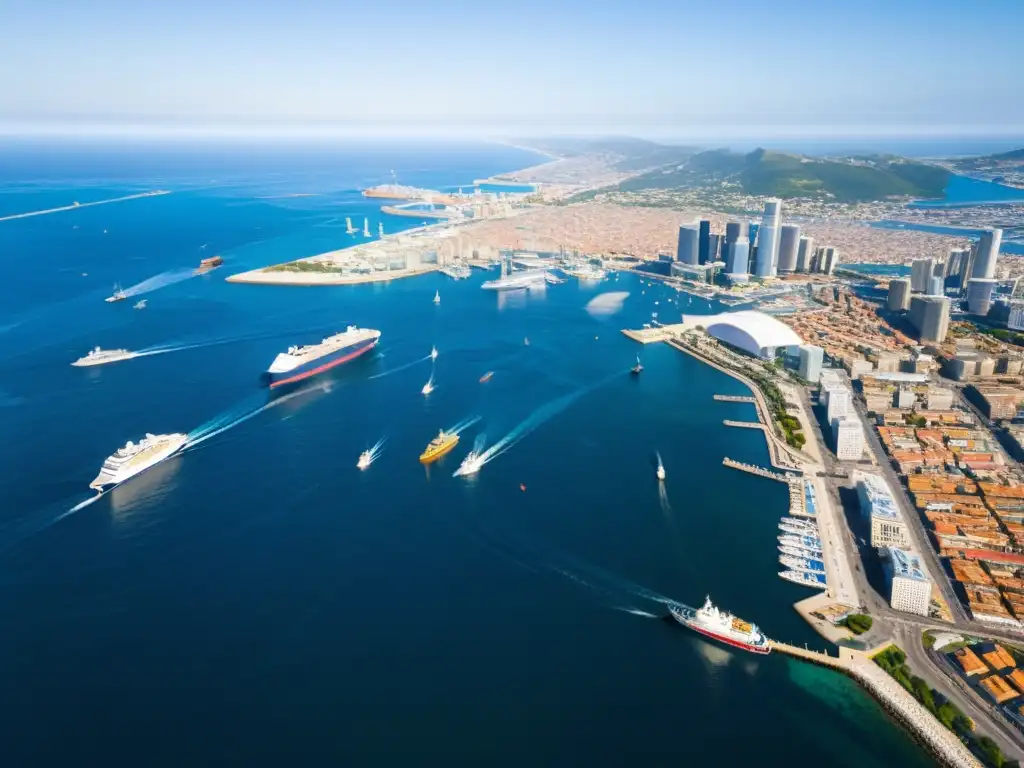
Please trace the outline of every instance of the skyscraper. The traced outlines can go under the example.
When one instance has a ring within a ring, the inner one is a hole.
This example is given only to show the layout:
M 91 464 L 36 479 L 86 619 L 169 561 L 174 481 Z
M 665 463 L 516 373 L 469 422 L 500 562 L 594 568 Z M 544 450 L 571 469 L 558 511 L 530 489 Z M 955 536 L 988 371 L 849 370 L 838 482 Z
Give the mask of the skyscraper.
M 683 264 L 694 265 L 698 264 L 699 252 L 699 224 L 695 222 L 680 224 L 678 239 L 676 259 Z
M 967 283 L 967 300 L 969 313 L 981 316 L 985 316 L 989 313 L 996 284 L 996 279 L 972 278 Z
M 891 311 L 904 311 L 909 308 L 911 295 L 911 281 L 907 278 L 897 278 L 890 281 L 887 299 L 887 308 Z
M 926 343 L 942 343 L 948 331 L 950 312 L 950 301 L 947 297 L 929 296 L 916 296 L 912 298 L 909 316 L 912 324 L 918 329 L 920 341 Z
M 748 250 L 748 267 L 747 272 L 751 274 L 755 274 L 755 262 L 757 250 L 756 245 L 760 224 L 756 222 L 750 221 L 747 226 Z
M 715 233 L 710 233 L 707 257 L 707 262 L 711 263 L 719 260 L 720 246 L 722 235 Z
M 978 255 L 974 257 L 974 267 L 971 271 L 971 277 L 980 277 L 989 280 L 996 276 L 996 263 L 999 259 L 999 247 L 1003 241 L 1003 229 L 987 229 L 981 233 L 981 238 L 978 242 Z
M 711 222 L 708 220 L 702 220 L 699 222 L 698 247 L 698 264 L 706 264 L 709 260 L 709 250 L 710 226 Z
M 927 293 L 933 296 L 940 296 L 944 295 L 944 282 L 942 277 L 937 276 L 929 277 L 929 287 Z
M 820 380 L 823 357 L 823 348 L 812 345 L 801 345 L 799 348 L 799 363 L 798 372 L 801 377 L 807 381 L 816 384 Z
M 911 287 L 912 291 L 920 293 L 928 292 L 929 284 L 929 280 L 934 273 L 934 266 L 935 260 L 930 258 L 924 259 L 916 259 L 912 261 L 911 282 Z
M 781 210 L 781 202 L 777 199 L 771 199 L 766 202 L 761 226 L 757 234 L 757 254 L 755 270 L 758 277 L 768 277 L 776 274 L 776 266 L 778 251 L 779 227 L 779 221 Z
M 801 238 L 799 226 L 791 224 L 783 224 L 779 240 L 777 273 L 790 273 L 796 271 L 797 267 L 798 253 Z
M 804 236 L 800 238 L 798 252 L 796 270 L 798 272 L 806 272 L 813 271 L 814 238 L 810 237 Z
M 973 266 L 977 253 L 977 244 L 973 244 L 967 251 L 961 262 L 961 266 L 959 274 L 959 287 L 962 295 L 967 289 L 967 283 L 971 276 L 973 270 Z
M 746 237 L 741 236 L 729 245 L 730 250 L 727 260 L 727 274 L 737 276 L 744 275 L 748 275 L 748 260 L 749 242 Z
M 824 274 L 833 275 L 836 268 L 839 262 L 838 250 L 833 247 L 827 247 L 825 250 L 824 263 L 819 270 Z

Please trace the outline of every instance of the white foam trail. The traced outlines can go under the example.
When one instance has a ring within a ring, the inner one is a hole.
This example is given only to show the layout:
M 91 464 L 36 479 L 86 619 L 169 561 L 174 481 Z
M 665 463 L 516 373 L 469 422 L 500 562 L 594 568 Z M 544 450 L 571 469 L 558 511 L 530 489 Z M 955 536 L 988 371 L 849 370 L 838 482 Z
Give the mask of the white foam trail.
M 124 290 L 125 296 L 132 297 L 151 292 L 190 278 L 194 276 L 193 269 L 189 268 L 187 269 L 171 270 L 158 274 Z
M 555 416 L 561 413 L 580 398 L 620 375 L 616 373 L 595 383 L 579 389 L 541 406 L 500 440 L 481 454 L 479 459 L 481 467 L 508 450 L 509 450 L 533 431 Z
M 659 495 L 659 499 L 662 511 L 667 515 L 671 515 L 673 511 L 669 501 L 667 491 L 664 483 L 658 483 Z
M 369 454 L 367 466 L 371 465 L 379 458 L 382 453 L 387 440 L 386 436 L 379 440 L 369 449 Z
M 414 366 L 431 359 L 431 357 L 428 353 L 428 355 L 392 369 L 387 370 L 369 377 L 370 380 L 380 378 L 391 374 L 396 373 Z
M 633 615 L 648 618 L 659 618 L 658 615 L 638 609 L 629 607 L 617 606 L 613 606 L 614 609 Z
M 469 417 L 458 422 L 444 431 L 448 434 L 453 434 L 457 435 L 459 434 L 480 421 L 481 418 L 478 414 L 477 416 Z
M 52 522 L 54 524 L 67 517 L 94 503 L 106 493 L 104 492 L 100 492 L 93 496 L 83 501 L 56 517 Z
M 43 215 L 89 207 L 155 196 L 170 194 L 171 192 L 167 190 L 156 190 L 152 191 L 109 199 L 83 203 L 75 203 L 70 205 L 54 208 L 34 211 L 0 217 L 0 221 L 19 219 Z

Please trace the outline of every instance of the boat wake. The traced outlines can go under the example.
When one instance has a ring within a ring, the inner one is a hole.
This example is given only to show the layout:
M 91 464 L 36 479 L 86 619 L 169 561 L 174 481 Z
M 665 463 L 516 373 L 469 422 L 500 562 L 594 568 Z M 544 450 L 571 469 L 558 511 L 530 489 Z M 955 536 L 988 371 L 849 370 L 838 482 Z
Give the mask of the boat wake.
M 193 268 L 169 270 L 147 279 L 123 290 L 126 297 L 132 297 L 148 293 L 188 279 L 194 276 Z
M 368 449 L 368 455 L 366 463 L 367 467 L 371 465 L 379 458 L 382 453 L 387 441 L 386 435 L 379 440 L 372 447 Z
M 469 417 L 458 422 L 454 425 L 444 430 L 448 434 L 453 434 L 457 435 L 480 421 L 481 417 L 478 415 Z
M 620 375 L 616 373 L 597 382 L 582 388 L 542 405 L 491 447 L 481 452 L 478 459 L 478 466 L 481 467 L 511 449 L 536 429 L 562 412 L 582 397 L 586 395 Z
M 402 371 L 417 365 L 431 359 L 432 355 L 428 354 L 428 355 L 397 367 L 382 372 L 369 377 L 370 380 L 376 379 Z

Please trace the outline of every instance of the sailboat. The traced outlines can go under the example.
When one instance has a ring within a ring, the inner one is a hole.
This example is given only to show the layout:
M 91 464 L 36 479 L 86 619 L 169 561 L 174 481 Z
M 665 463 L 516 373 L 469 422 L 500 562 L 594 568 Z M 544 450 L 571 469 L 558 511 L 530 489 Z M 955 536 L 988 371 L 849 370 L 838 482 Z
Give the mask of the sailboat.
M 643 371 L 643 367 L 640 361 L 639 356 L 637 356 L 636 361 L 636 365 L 630 369 L 633 375 L 639 375 Z
M 439 354 L 436 348 L 436 346 L 433 346 L 430 355 L 431 360 L 436 360 Z
M 384 237 L 384 233 L 383 224 L 384 223 L 380 222 L 378 224 L 378 236 L 382 238 Z
M 356 233 L 358 231 L 354 227 L 352 223 L 351 217 L 346 217 L 345 222 L 346 220 L 346 233 L 351 235 Z
M 656 475 L 659 481 L 664 481 L 666 476 L 666 475 L 663 463 L 659 453 L 657 456 L 658 465 L 657 463 Z
M 441 300 L 440 299 L 439 290 L 435 292 L 435 296 L 432 303 L 439 304 Z
M 364 217 L 364 221 L 363 236 L 367 238 L 371 236 L 369 229 L 368 219 Z
M 432 373 L 428 381 L 423 387 L 421 391 L 424 396 L 429 395 L 435 389 L 434 380 L 433 374 Z

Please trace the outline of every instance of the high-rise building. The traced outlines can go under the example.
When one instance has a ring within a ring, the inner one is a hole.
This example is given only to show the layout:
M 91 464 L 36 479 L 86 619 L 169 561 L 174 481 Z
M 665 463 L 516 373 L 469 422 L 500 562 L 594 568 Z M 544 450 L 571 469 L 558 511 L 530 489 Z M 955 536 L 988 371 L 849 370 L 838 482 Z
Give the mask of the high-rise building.
M 698 230 L 698 263 L 703 265 L 709 262 L 709 250 L 710 228 L 711 222 L 708 220 L 700 220 Z
M 919 334 L 919 340 L 924 343 L 942 343 L 948 331 L 950 314 L 950 301 L 947 297 L 931 296 L 914 296 L 911 301 L 909 320 L 917 329 Z
M 797 268 L 798 251 L 801 239 L 799 226 L 791 224 L 784 224 L 781 228 L 781 233 L 779 239 L 777 273 L 793 273 Z
M 814 249 L 809 268 L 809 272 L 816 273 L 820 273 L 824 267 L 826 249 L 822 246 L 819 246 Z
M 887 308 L 891 311 L 904 311 L 908 309 L 910 305 L 911 291 L 911 280 L 907 278 L 897 278 L 890 281 L 887 299 Z
M 945 276 L 945 270 L 946 266 L 944 262 L 939 261 L 935 260 L 933 268 L 932 276 L 942 278 Z
M 714 233 L 710 233 L 708 243 L 708 253 L 707 255 L 708 263 L 712 263 L 719 260 L 720 256 L 720 245 L 722 238 L 721 234 Z
M 961 267 L 959 273 L 959 287 L 962 294 L 966 293 L 968 280 L 970 279 L 977 253 L 977 244 L 973 244 L 967 251 L 961 262 Z
M 929 278 L 928 295 L 936 296 L 940 296 L 944 295 L 944 281 L 942 277 L 938 276 L 933 276 Z M 936 266 L 942 266 L 941 264 Z
M 749 242 L 746 237 L 740 236 L 729 245 L 730 251 L 728 255 L 726 273 L 733 276 L 744 276 L 749 274 L 748 269 L 748 256 Z
M 857 491 L 862 514 L 871 520 L 870 544 L 874 547 L 896 546 L 908 549 L 911 545 L 910 534 L 888 485 L 881 476 L 855 472 L 854 476 L 857 484 Z
M 798 372 L 801 378 L 814 384 L 816 384 L 820 378 L 823 360 L 823 348 L 812 345 L 801 345 L 799 349 L 799 363 Z
M 966 251 L 965 249 L 951 249 L 945 263 L 943 277 L 951 277 L 959 274 Z
M 831 424 L 836 418 L 844 418 L 848 415 L 850 410 L 851 394 L 850 390 L 844 385 L 832 386 L 825 388 L 826 402 L 825 404 L 827 421 Z
M 977 253 L 971 273 L 971 278 L 995 279 L 997 262 L 1001 243 L 1002 229 L 990 229 L 983 232 L 977 244 Z
M 754 273 L 759 277 L 769 277 L 776 274 L 779 235 L 779 222 L 781 210 L 781 202 L 777 199 L 771 199 L 766 202 L 761 226 L 758 231 L 756 264 Z
M 931 602 L 932 584 L 927 576 L 917 553 L 895 547 L 887 547 L 883 560 L 883 569 L 890 592 L 890 606 L 896 610 L 928 617 Z
M 698 264 L 699 252 L 699 224 L 695 221 L 693 222 L 681 224 L 679 230 L 676 259 L 683 264 L 694 265 Z
M 813 271 L 814 237 L 801 236 L 799 242 L 796 271 L 799 272 L 806 272 Z
M 832 434 L 837 458 L 841 460 L 850 460 L 855 461 L 860 459 L 863 453 L 864 443 L 864 433 L 859 418 L 852 416 L 832 419 Z
M 747 237 L 747 228 L 745 222 L 735 221 L 729 221 L 726 225 L 725 239 L 724 243 L 725 247 L 725 251 L 727 254 L 727 249 L 730 244 L 736 241 L 741 237 Z
M 930 258 L 925 259 L 916 259 L 912 261 L 911 282 L 911 288 L 913 292 L 919 293 L 923 293 L 927 292 L 929 286 L 928 281 L 933 274 L 935 260 Z
M 991 308 L 992 300 L 997 280 L 993 279 L 971 277 L 967 284 L 967 295 L 968 311 L 973 315 L 986 316 Z
M 825 249 L 824 264 L 819 270 L 824 274 L 833 275 L 839 262 L 838 250 L 833 247 L 828 247 Z
M 1024 331 L 1024 301 L 1011 301 L 1007 326 L 1010 330 Z

